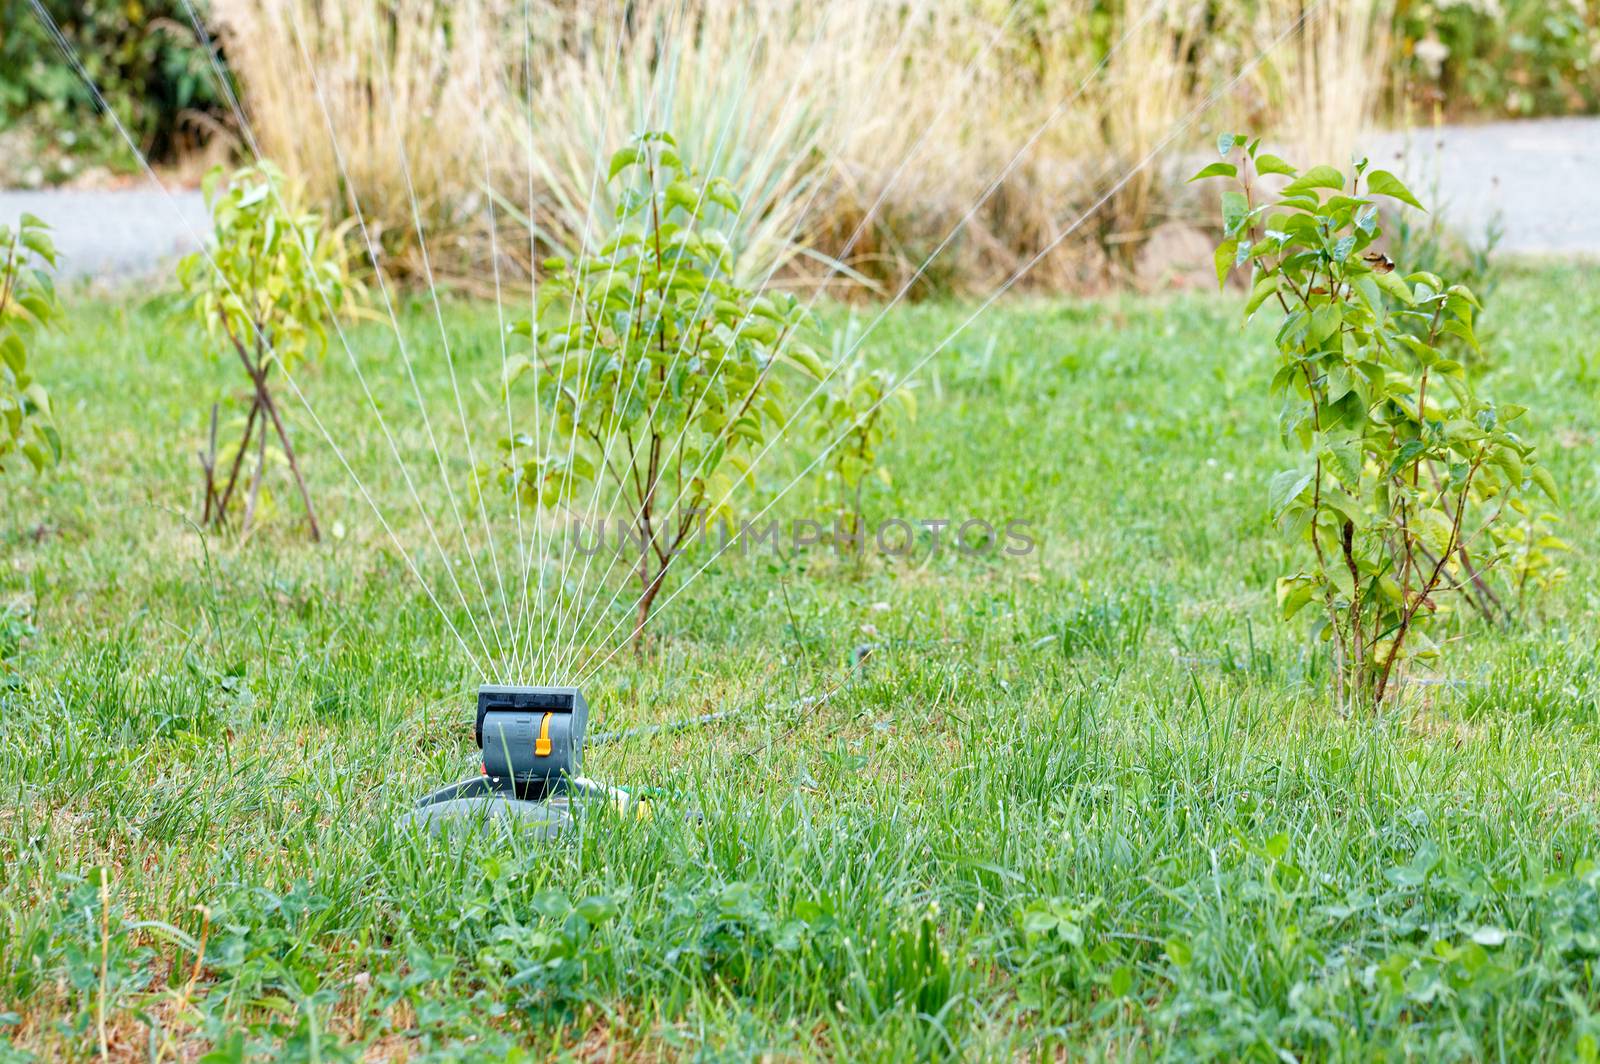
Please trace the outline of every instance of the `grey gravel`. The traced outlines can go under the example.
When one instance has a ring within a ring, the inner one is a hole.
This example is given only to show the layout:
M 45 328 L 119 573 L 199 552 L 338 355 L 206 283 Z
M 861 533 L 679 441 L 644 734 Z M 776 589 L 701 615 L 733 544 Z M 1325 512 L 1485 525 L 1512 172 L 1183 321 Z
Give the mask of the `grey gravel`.
M 104 190 L 0 191 L 0 223 L 13 224 L 26 211 L 50 224 L 60 257 L 61 276 L 72 278 L 93 278 L 112 285 L 133 284 L 164 272 L 175 259 L 198 248 L 196 234 L 204 235 L 211 226 L 200 192 L 181 190 L 169 194 L 149 186 L 142 189 Z
M 1505 232 L 1497 250 L 1512 254 L 1593 257 L 1600 254 L 1600 118 L 1585 117 L 1502 122 L 1419 131 L 1410 135 L 1383 134 L 1372 139 L 1372 164 L 1392 169 L 1405 180 L 1424 205 L 1442 213 L 1446 223 L 1470 240 L 1479 240 L 1498 213 Z
M 1441 212 L 1447 223 L 1471 240 L 1479 240 L 1497 213 L 1505 231 L 1499 250 L 1507 253 L 1600 257 L 1600 117 L 1502 122 L 1372 137 L 1370 150 L 1374 165 L 1397 170 L 1423 201 Z M 195 236 L 210 228 L 200 193 L 192 191 L 163 192 L 150 189 L 0 192 L 0 222 L 10 222 L 27 210 L 53 225 L 65 276 L 94 278 L 114 284 L 137 282 L 165 270 L 176 257 L 196 248 Z

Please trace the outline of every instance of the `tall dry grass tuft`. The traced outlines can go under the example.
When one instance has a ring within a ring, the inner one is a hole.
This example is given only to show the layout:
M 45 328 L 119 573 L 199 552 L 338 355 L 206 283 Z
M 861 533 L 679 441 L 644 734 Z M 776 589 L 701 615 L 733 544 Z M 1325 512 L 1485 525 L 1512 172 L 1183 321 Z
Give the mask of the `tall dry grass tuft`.
M 1102 133 L 1110 171 L 1121 173 L 1138 165 L 1161 146 L 1209 89 L 1195 77 L 1190 60 L 1203 29 L 1206 5 L 1168 0 L 1126 0 L 1123 12 L 1125 40 L 1108 65 L 1102 91 L 1098 95 L 1102 116 Z M 1164 165 L 1146 165 L 1105 205 L 1095 227 L 1107 261 L 1119 276 L 1131 276 L 1138 247 L 1164 215 L 1171 181 Z
M 1256 39 L 1257 47 L 1304 16 L 1307 28 L 1275 51 L 1259 69 L 1258 82 L 1276 139 L 1283 141 L 1297 157 L 1321 159 L 1343 166 L 1358 149 L 1361 135 L 1370 129 L 1376 117 L 1391 61 L 1394 0 L 1323 0 L 1313 9 L 1310 0 L 1263 0 Z
M 615 213 L 595 167 L 633 131 L 670 128 L 696 166 L 734 182 L 746 204 L 742 217 L 724 219 L 750 280 L 776 271 L 787 285 L 893 293 L 916 278 L 914 291 L 986 291 L 1010 275 L 1165 138 L 1184 115 L 1299 13 L 1292 0 L 1257 0 L 1251 9 L 1192 0 L 1061 0 L 1044 6 L 1000 0 L 617 0 L 214 0 L 213 8 L 260 144 L 328 204 L 350 211 L 357 201 L 392 267 L 415 273 L 422 263 L 411 192 L 436 272 L 481 280 L 488 264 L 487 204 L 493 199 L 502 264 L 526 275 L 546 253 L 570 255 L 601 242 Z M 1384 45 L 1385 0 L 1321 0 L 1328 8 L 1315 35 L 1276 57 L 1249 80 L 1243 111 L 1256 129 L 1288 128 L 1299 145 L 1343 145 L 1370 114 Z M 1074 288 L 1128 274 L 1147 235 L 1168 213 L 1176 186 L 1172 171 L 1156 164 L 1124 186 L 1084 229 L 1031 272 L 1032 283 Z
M 450 6 L 427 0 L 389 0 L 381 5 L 329 0 L 215 0 L 213 10 L 231 65 L 241 85 L 248 119 L 262 151 L 305 181 L 308 192 L 331 207 L 352 213 L 356 204 L 393 265 L 411 271 L 421 270 L 416 222 L 447 245 L 460 243 L 463 222 L 471 216 L 476 185 L 466 164 L 476 158 L 488 106 L 475 75 L 476 50 L 500 48 L 488 19 L 456 19 Z M 461 248 L 446 246 L 440 249 L 448 261 Z
M 872 107 L 871 87 L 863 85 L 855 69 L 872 58 L 853 46 L 836 6 L 764 5 L 725 2 L 685 5 L 675 0 L 640 0 L 619 12 L 575 6 L 567 11 L 543 10 L 550 20 L 529 37 L 528 76 L 507 95 L 508 142 L 520 146 L 503 160 L 496 184 L 505 187 L 526 186 L 530 171 L 535 185 L 533 222 L 545 244 L 569 256 L 604 239 L 615 208 L 606 186 L 595 182 L 596 168 L 633 133 L 647 128 L 672 130 L 686 158 L 707 174 L 727 177 L 746 204 L 729 233 L 745 270 L 752 274 L 783 262 L 809 241 L 819 199 L 825 206 L 826 158 L 837 130 L 858 120 L 842 121 L 838 100 L 853 89 L 861 91 L 863 106 Z M 877 40 L 884 10 L 862 8 L 868 37 Z

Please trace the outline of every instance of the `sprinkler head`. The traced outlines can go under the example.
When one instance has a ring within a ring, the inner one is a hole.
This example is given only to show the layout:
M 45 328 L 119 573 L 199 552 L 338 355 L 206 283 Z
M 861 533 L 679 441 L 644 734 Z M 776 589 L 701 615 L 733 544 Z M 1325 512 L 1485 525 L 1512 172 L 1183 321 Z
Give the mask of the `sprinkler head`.
M 581 778 L 581 763 L 589 706 L 575 686 L 517 686 L 484 684 L 478 693 L 475 735 L 483 755 L 481 773 L 428 795 L 398 821 L 400 829 L 420 828 L 432 833 L 457 829 L 475 830 L 487 825 L 524 831 L 549 840 L 560 834 L 571 824 L 573 797 L 597 789 L 604 794 L 606 789 Z
M 568 686 L 519 686 L 486 684 L 479 687 L 475 731 L 476 740 L 483 753 L 483 773 L 498 787 L 513 790 L 517 798 L 538 800 L 565 790 L 567 781 L 579 778 L 589 706 L 577 688 Z

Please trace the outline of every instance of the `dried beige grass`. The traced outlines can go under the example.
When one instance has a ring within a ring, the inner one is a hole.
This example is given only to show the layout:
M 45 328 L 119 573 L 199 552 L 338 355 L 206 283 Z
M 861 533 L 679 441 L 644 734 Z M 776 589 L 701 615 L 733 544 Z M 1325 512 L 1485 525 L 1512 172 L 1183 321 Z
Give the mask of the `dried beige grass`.
M 639 128 L 670 128 L 697 167 L 727 176 L 744 195 L 746 210 L 731 234 L 749 280 L 776 271 L 794 286 L 868 284 L 887 294 L 904 285 L 957 225 L 961 230 L 926 268 L 917 289 L 985 291 L 1009 277 L 1153 148 L 1217 85 L 1223 83 L 1297 13 L 1290 0 L 1263 0 L 1258 17 L 1181 0 L 1129 0 L 1109 15 L 1086 0 L 1022 7 L 1000 0 L 633 0 L 628 4 L 571 0 L 348 0 L 215 0 L 214 9 L 261 148 L 304 179 L 313 195 L 350 211 L 356 198 L 390 265 L 413 272 L 422 265 L 406 174 L 436 270 L 481 280 L 488 264 L 487 197 L 493 195 L 502 264 L 524 275 L 542 255 L 596 247 L 614 214 L 594 167 Z M 1384 15 L 1356 0 L 1321 0 L 1330 7 L 1312 37 L 1290 44 L 1249 79 L 1255 129 L 1274 122 L 1322 151 L 1351 139 L 1374 100 Z M 1030 281 L 1061 288 L 1123 273 L 1147 231 L 1166 214 L 1175 182 L 1158 164 L 1136 175 L 1080 232 L 1031 271 Z M 1037 132 L 1037 140 L 978 210 L 968 211 Z
M 1346 167 L 1377 116 L 1392 52 L 1391 29 L 1395 0 L 1323 0 L 1313 8 L 1307 0 L 1264 0 L 1256 47 L 1304 17 L 1306 26 L 1268 56 L 1255 79 L 1265 100 L 1271 129 L 1257 128 L 1285 146 L 1299 159 Z

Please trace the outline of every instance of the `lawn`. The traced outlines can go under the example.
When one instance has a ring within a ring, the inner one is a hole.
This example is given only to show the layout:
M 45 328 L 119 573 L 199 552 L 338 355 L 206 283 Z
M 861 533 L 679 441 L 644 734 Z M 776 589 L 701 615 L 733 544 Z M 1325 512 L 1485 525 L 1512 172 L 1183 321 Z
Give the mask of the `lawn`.
M 245 541 L 196 529 L 207 408 L 237 369 L 208 359 L 167 300 L 73 300 L 70 322 L 39 355 L 70 455 L 50 477 L 4 480 L 0 740 L 0 1037 L 15 1056 L 215 1059 L 478 1058 L 520 1045 L 529 1055 L 931 1057 L 1594 1058 L 1600 1047 L 1600 555 L 1600 286 L 1591 267 L 1525 267 L 1506 276 L 1488 306 L 1487 387 L 1521 404 L 1566 497 L 1570 579 L 1516 627 L 1461 622 L 1443 663 L 1376 719 L 1335 709 L 1322 654 L 1276 618 L 1271 584 L 1294 555 L 1265 516 L 1266 481 L 1280 466 L 1266 331 L 1236 329 L 1237 303 L 1210 295 L 1000 304 L 939 354 L 919 377 L 919 414 L 883 452 L 893 480 L 867 493 L 872 519 L 1030 521 L 1036 549 L 1024 556 L 939 550 L 853 565 L 820 548 L 725 554 L 690 583 L 679 569 L 646 655 L 611 655 L 585 684 L 600 732 L 736 709 L 732 718 L 595 745 L 585 767 L 611 784 L 659 789 L 645 822 L 600 809 L 554 846 L 519 837 L 432 841 L 393 830 L 411 799 L 473 770 L 472 689 L 484 678 L 450 632 L 492 625 L 474 593 L 432 604 L 409 567 L 445 588 L 443 568 L 342 347 L 301 384 L 329 435 L 391 524 L 392 540 L 310 417 L 286 400 L 328 538 L 310 546 L 286 477 L 274 470 L 263 524 Z M 445 306 L 467 422 L 492 449 L 499 353 L 492 305 Z M 417 303 L 402 318 L 463 505 L 477 507 L 430 305 Z M 350 337 L 403 456 L 431 456 L 385 326 L 363 322 Z M 908 367 L 966 317 L 970 307 L 897 308 L 869 340 L 874 363 Z M 782 455 L 735 504 L 754 516 L 816 453 L 809 441 Z M 832 488 L 807 480 L 771 514 L 831 517 Z M 436 472 L 419 497 L 440 531 L 454 532 Z M 497 529 L 515 519 L 485 492 Z

